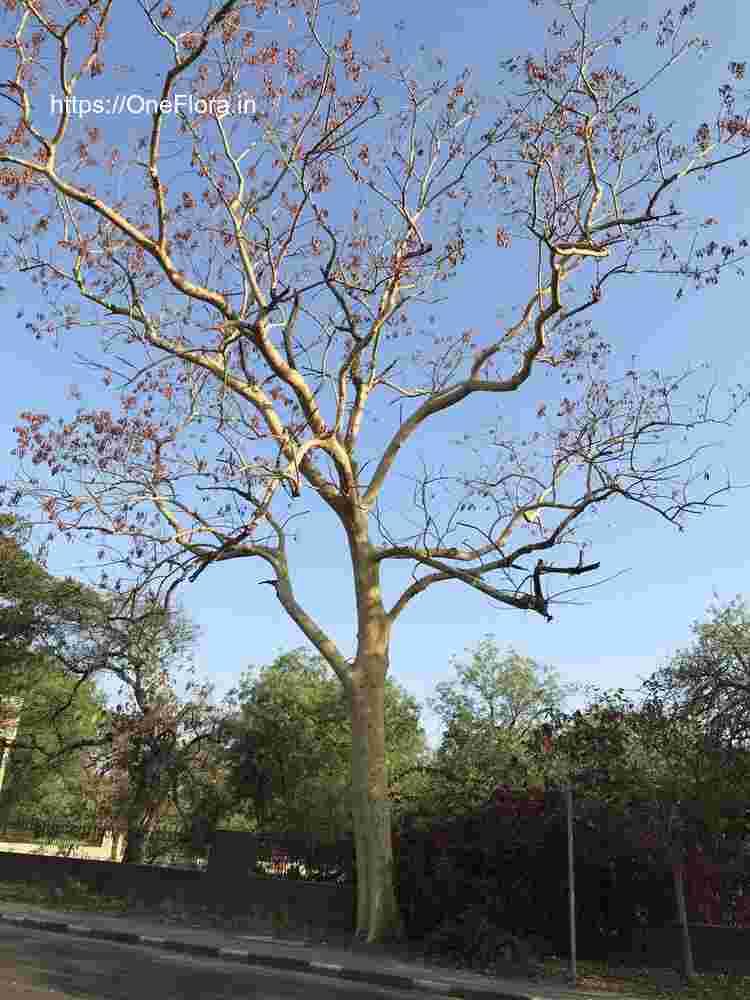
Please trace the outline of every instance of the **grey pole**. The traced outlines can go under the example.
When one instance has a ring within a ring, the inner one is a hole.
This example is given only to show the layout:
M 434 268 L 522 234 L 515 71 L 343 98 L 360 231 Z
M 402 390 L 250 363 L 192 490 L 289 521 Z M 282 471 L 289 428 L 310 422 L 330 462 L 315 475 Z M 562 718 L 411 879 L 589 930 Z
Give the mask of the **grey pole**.
M 570 977 L 572 985 L 577 986 L 576 925 L 575 896 L 574 861 L 573 810 L 572 780 L 568 779 L 565 789 L 566 801 L 567 824 L 568 860 L 569 905 L 570 953 Z

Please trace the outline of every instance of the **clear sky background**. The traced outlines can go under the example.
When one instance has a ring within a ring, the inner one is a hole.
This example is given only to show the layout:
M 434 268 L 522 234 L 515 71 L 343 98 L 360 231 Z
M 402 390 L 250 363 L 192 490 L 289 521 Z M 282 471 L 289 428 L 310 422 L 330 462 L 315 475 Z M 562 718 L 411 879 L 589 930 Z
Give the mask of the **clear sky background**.
M 611 507 L 596 526 L 591 557 L 601 561 L 604 575 L 628 571 L 586 595 L 586 605 L 558 607 L 551 625 L 539 616 L 501 608 L 459 584 L 437 585 L 411 604 L 393 631 L 391 674 L 422 702 L 434 692 L 435 683 L 454 676 L 450 660 L 487 635 L 559 670 L 566 681 L 632 689 L 670 654 L 691 641 L 690 624 L 703 616 L 715 590 L 722 601 L 749 590 L 748 492 L 740 490 L 725 498 L 723 508 L 693 519 L 684 535 L 656 516 L 620 503 Z M 727 274 L 718 287 L 676 302 L 673 284 L 648 277 L 622 282 L 596 311 L 594 326 L 613 344 L 624 364 L 635 353 L 641 366 L 675 372 L 704 359 L 719 385 L 748 383 L 748 281 Z M 405 53 L 443 52 L 452 72 L 471 65 L 487 89 L 493 88 L 500 59 L 544 46 L 543 21 L 526 0 L 479 0 L 454 4 L 419 1 L 363 0 L 358 32 L 392 38 L 398 21 L 397 43 Z M 202 630 L 197 664 L 202 674 L 215 682 L 219 698 L 250 664 L 263 664 L 305 640 L 280 609 L 271 588 L 256 586 L 265 573 L 241 561 L 215 567 L 181 592 L 181 601 Z M 67 390 L 72 382 L 82 388 L 88 405 L 114 405 L 94 376 L 75 362 L 75 351 L 87 352 L 95 332 L 78 332 L 57 349 L 28 335 L 17 311 L 35 312 L 34 287 L 16 276 L 4 277 L 5 292 L 0 309 L 0 480 L 15 472 L 13 425 L 24 408 L 68 417 L 76 410 Z M 718 87 L 726 78 L 726 63 L 746 58 L 750 41 L 750 5 L 743 0 L 703 0 L 690 32 L 708 35 L 714 46 L 701 62 L 688 60 L 669 73 L 642 107 L 684 122 L 687 134 L 716 113 Z M 350 574 L 344 540 L 333 524 L 317 520 L 313 531 L 303 528 L 292 560 L 299 598 L 350 657 L 355 637 Z M 438 315 L 445 332 L 489 328 L 518 305 L 512 275 L 499 271 L 497 252 L 479 255 Z M 722 234 L 738 236 L 749 232 L 748 167 L 743 162 L 706 186 L 694 185 L 686 203 L 720 219 Z M 750 483 L 750 414 L 743 411 L 731 429 L 718 428 L 700 439 L 717 444 L 709 461 L 715 479 L 728 469 L 737 483 Z M 89 549 L 60 543 L 51 550 L 50 570 L 85 577 L 93 562 Z M 543 381 L 533 379 L 522 397 L 510 396 L 502 404 L 511 423 L 543 397 Z M 444 435 L 463 430 L 460 420 L 421 440 L 412 457 L 435 459 Z M 663 7 L 644 0 L 628 0 L 629 16 L 654 22 Z M 622 2 L 600 0 L 596 8 L 600 26 L 617 18 L 623 10 Z M 125 31 L 114 47 L 124 63 L 132 60 L 132 36 Z M 468 411 L 469 427 L 500 411 L 494 400 L 492 412 Z M 433 743 L 439 736 L 438 720 L 427 710 L 423 716 Z M 656 61 L 653 41 L 638 51 Z M 630 77 L 655 63 L 629 66 Z M 149 85 L 139 76 L 139 90 L 146 92 Z

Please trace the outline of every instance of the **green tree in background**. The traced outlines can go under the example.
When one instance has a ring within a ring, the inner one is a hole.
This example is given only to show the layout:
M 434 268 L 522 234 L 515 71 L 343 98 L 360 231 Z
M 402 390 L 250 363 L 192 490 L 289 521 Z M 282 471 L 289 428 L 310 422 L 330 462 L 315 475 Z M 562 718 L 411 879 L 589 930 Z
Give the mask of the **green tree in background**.
M 728 836 L 736 838 L 748 830 L 747 816 L 741 806 L 748 801 L 750 789 L 750 753 L 726 753 L 712 741 L 700 716 L 686 714 L 650 695 L 637 705 L 622 690 L 599 693 L 585 710 L 556 718 L 553 738 L 539 758 L 549 783 L 560 785 L 572 781 L 577 815 L 599 824 L 613 850 L 646 851 L 654 862 L 672 870 L 675 896 L 675 912 L 681 924 L 683 973 L 688 980 L 695 975 L 684 895 L 684 865 L 688 849 L 700 842 L 714 846 Z
M 78 681 L 65 675 L 42 655 L 28 659 L 23 675 L 23 682 L 15 687 L 16 695 L 23 698 L 16 744 L 11 751 L 0 800 L 0 817 L 12 821 L 13 816 L 31 816 L 52 821 L 67 821 L 84 824 L 95 819 L 90 800 L 81 795 L 81 751 L 75 748 L 81 742 L 96 741 L 107 713 L 106 697 L 93 680 Z
M 165 813 L 176 808 L 172 793 L 181 776 L 193 769 L 202 746 L 215 732 L 217 712 L 208 702 L 209 688 L 197 684 L 191 658 L 196 629 L 181 610 L 167 610 L 148 597 L 136 602 L 101 587 L 95 590 L 71 578 L 56 578 L 25 550 L 29 532 L 10 515 L 0 519 L 0 696 L 24 700 L 8 778 L 0 806 L 3 815 L 22 812 L 50 820 L 65 819 L 94 820 L 127 831 L 126 861 L 141 860 L 147 836 Z M 110 707 L 95 681 L 104 675 L 119 681 L 121 703 Z M 180 675 L 186 682 L 186 697 L 179 697 L 174 684 Z
M 229 696 L 235 709 L 225 726 L 227 741 L 228 782 L 237 801 L 244 802 L 248 815 L 262 828 L 315 833 L 332 838 L 352 830 L 350 781 L 351 757 L 351 733 L 346 699 L 339 682 L 322 659 L 300 648 L 281 655 L 267 667 L 249 669 Z M 415 767 L 428 754 L 417 701 L 389 677 L 385 691 L 385 712 L 389 737 L 385 753 L 389 775 L 398 775 Z M 398 799 L 406 798 L 419 777 L 398 785 Z
M 27 527 L 11 515 L 0 514 L 0 695 L 16 693 L 24 684 L 23 675 L 27 665 L 41 652 L 56 661 L 59 667 L 74 661 L 82 637 L 86 634 L 99 603 L 99 598 L 93 589 L 69 577 L 58 578 L 50 574 L 25 548 L 29 535 Z
M 698 713 L 715 743 L 731 746 L 750 746 L 750 609 L 744 598 L 738 597 L 722 605 L 717 600 L 709 607 L 706 620 L 694 623 L 692 629 L 695 639 L 691 645 L 678 651 L 664 667 L 654 673 L 646 683 L 646 687 L 656 696 L 675 705 L 687 715 Z
M 137 863 L 143 860 L 148 838 L 164 817 L 177 809 L 172 795 L 183 775 L 193 767 L 204 743 L 212 740 L 220 712 L 209 700 L 211 685 L 197 683 L 192 657 L 197 629 L 181 609 L 165 610 L 158 602 L 146 599 L 131 607 L 119 607 L 114 597 L 103 603 L 96 647 L 102 670 L 120 681 L 119 702 L 107 715 L 105 737 L 109 738 L 102 751 L 91 758 L 95 776 L 109 775 L 109 799 L 99 803 L 103 814 L 128 836 L 123 862 Z M 185 696 L 179 696 L 176 685 L 181 678 L 185 685 Z M 79 669 L 87 671 L 85 662 Z
M 88 817 L 87 801 L 80 795 L 80 746 L 97 739 L 107 700 L 91 678 L 71 676 L 64 667 L 65 655 L 89 617 L 96 598 L 91 590 L 74 580 L 53 578 L 26 550 L 29 536 L 25 526 L 10 515 L 0 515 L 0 699 L 19 699 L 22 706 L 16 740 L 11 751 L 0 798 L 0 817 L 7 821 L 14 813 L 52 819 L 84 821 Z
M 578 691 L 576 685 L 563 683 L 555 670 L 519 653 L 511 647 L 503 653 L 492 636 L 484 636 L 468 654 L 468 659 L 454 659 L 455 679 L 437 684 L 437 696 L 429 703 L 444 724 L 444 733 L 434 759 L 431 785 L 434 809 L 447 814 L 470 811 L 484 804 L 498 783 L 536 783 L 532 763 L 526 749 L 526 742 L 534 727 L 551 714 L 561 710 L 566 699 Z

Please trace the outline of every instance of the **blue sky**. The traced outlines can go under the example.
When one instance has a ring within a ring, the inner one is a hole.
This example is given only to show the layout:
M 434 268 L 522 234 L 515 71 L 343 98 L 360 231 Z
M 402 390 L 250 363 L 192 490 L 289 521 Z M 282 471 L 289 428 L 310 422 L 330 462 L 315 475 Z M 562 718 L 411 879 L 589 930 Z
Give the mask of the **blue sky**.
M 587 593 L 587 605 L 558 607 L 553 624 L 533 615 L 499 607 L 457 583 L 433 588 L 410 605 L 393 631 L 391 674 L 422 701 L 433 693 L 436 682 L 452 677 L 451 659 L 489 633 L 499 642 L 558 669 L 566 681 L 633 688 L 671 653 L 690 642 L 690 623 L 703 616 L 715 590 L 723 601 L 746 591 L 750 546 L 744 527 L 750 493 L 740 490 L 724 499 L 725 506 L 692 520 L 684 535 L 648 512 L 616 504 L 596 523 L 592 553 L 606 576 L 625 570 L 621 576 Z M 623 364 L 636 353 L 642 366 L 676 371 L 706 360 L 718 385 L 748 381 L 747 281 L 727 275 L 717 287 L 675 302 L 673 285 L 646 277 L 623 282 L 598 309 L 594 324 L 613 344 Z M 523 0 L 446 4 L 363 0 L 358 32 L 392 38 L 393 26 L 406 17 L 397 34 L 404 53 L 444 52 L 452 71 L 472 64 L 487 88 L 496 80 L 499 59 L 544 44 L 542 18 Z M 304 644 L 303 637 L 281 611 L 270 588 L 255 585 L 266 574 L 242 561 L 219 566 L 182 591 L 181 600 L 202 631 L 197 663 L 220 697 L 249 665 L 267 663 L 280 652 Z M 95 331 L 79 332 L 57 350 L 27 333 L 15 313 L 35 311 L 33 286 L 14 276 L 1 279 L 7 288 L 0 310 L 0 479 L 14 475 L 12 428 L 21 409 L 43 410 L 55 416 L 72 414 L 76 408 L 67 391 L 72 382 L 81 387 L 89 402 L 106 400 L 96 378 L 75 363 L 75 351 L 90 352 Z M 750 38 L 750 6 L 740 0 L 702 3 L 692 31 L 708 35 L 714 45 L 702 61 L 680 64 L 653 92 L 653 108 L 682 121 L 689 132 L 716 112 L 716 89 L 725 78 L 727 61 L 744 59 L 743 41 Z M 291 557 L 299 599 L 334 637 L 346 655 L 352 655 L 355 636 L 349 566 L 337 526 L 316 517 L 313 530 L 304 527 Z M 438 313 L 444 329 L 489 328 L 517 305 L 512 282 L 497 275 L 497 256 L 482 253 Z M 707 186 L 693 185 L 687 201 L 721 220 L 722 232 L 738 234 L 750 230 L 745 161 Z M 709 461 L 715 476 L 729 468 L 734 482 L 750 484 L 750 415 L 744 411 L 731 429 L 717 428 L 700 439 L 716 444 Z M 464 430 L 464 421 L 451 418 L 421 440 L 411 456 L 437 460 L 446 440 Z M 60 542 L 51 552 L 50 570 L 83 575 L 82 562 L 93 565 L 89 550 Z M 533 380 L 525 396 L 503 400 L 504 414 L 511 423 L 543 397 L 544 380 Z M 654 19 L 655 4 L 636 0 L 627 5 L 633 20 Z M 602 0 L 595 7 L 601 25 L 619 15 L 623 4 Z M 493 411 L 464 411 L 470 428 L 500 410 L 493 402 Z M 115 53 L 128 62 L 131 42 L 125 35 L 115 42 Z M 428 710 L 424 717 L 432 741 L 438 737 L 437 720 Z M 384 578 L 386 598 L 398 581 Z M 654 57 L 653 45 L 635 52 Z

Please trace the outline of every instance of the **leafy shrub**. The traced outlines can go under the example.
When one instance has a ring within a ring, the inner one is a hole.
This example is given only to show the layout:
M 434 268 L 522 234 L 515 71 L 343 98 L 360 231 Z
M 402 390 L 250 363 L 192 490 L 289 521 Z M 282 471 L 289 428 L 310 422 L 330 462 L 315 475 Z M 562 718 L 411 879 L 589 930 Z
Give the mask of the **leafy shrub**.
M 481 969 L 504 964 L 523 966 L 528 969 L 534 965 L 532 948 L 529 942 L 499 925 L 491 907 L 487 904 L 473 904 L 458 914 L 448 918 L 426 936 L 424 954 L 449 960 L 458 965 Z
M 290 916 L 286 907 L 281 907 L 274 911 L 271 918 L 273 928 L 275 933 L 282 933 L 288 929 L 290 925 Z

